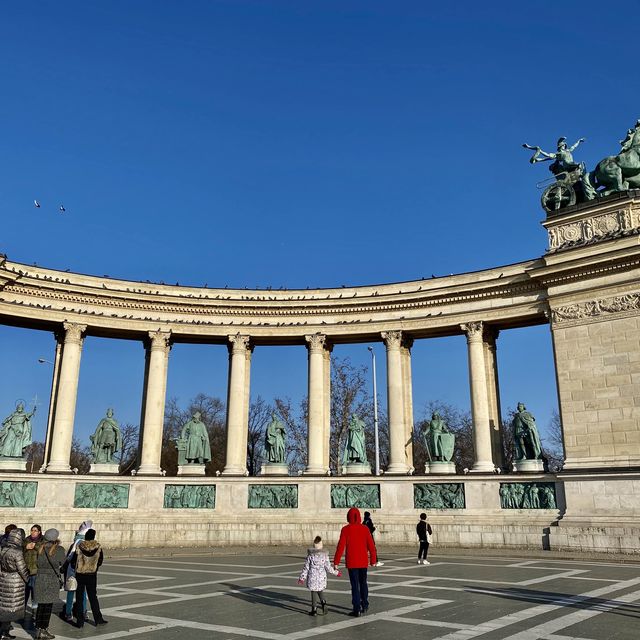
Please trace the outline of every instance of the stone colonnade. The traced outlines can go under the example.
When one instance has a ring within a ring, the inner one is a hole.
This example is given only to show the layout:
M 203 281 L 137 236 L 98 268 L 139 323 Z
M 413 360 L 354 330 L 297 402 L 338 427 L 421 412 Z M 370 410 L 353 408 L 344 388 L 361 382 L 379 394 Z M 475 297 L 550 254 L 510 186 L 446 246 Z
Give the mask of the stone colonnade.
M 502 464 L 499 393 L 496 354 L 496 331 L 480 322 L 472 322 L 459 326 L 467 336 L 470 391 L 474 434 L 475 462 L 471 472 L 491 472 Z M 56 352 L 50 414 L 45 447 L 45 471 L 51 473 L 71 473 L 70 458 L 81 357 L 86 325 L 65 322 Z M 387 400 L 389 423 L 389 463 L 385 473 L 391 475 L 405 475 L 412 472 L 412 447 L 413 413 L 411 366 L 411 350 L 413 338 L 399 329 L 378 334 L 386 346 L 387 382 Z M 140 433 L 138 475 L 161 475 L 160 465 L 169 356 L 172 336 L 170 330 L 149 332 L 145 344 L 145 375 L 142 405 L 142 426 Z M 330 411 L 330 362 L 332 347 L 329 335 L 317 333 L 305 336 L 308 353 L 308 443 L 306 475 L 327 475 L 329 471 Z M 250 371 L 253 347 L 251 335 L 228 335 L 229 361 L 227 404 L 227 438 L 226 461 L 223 476 L 247 476 L 246 457 L 250 395 Z

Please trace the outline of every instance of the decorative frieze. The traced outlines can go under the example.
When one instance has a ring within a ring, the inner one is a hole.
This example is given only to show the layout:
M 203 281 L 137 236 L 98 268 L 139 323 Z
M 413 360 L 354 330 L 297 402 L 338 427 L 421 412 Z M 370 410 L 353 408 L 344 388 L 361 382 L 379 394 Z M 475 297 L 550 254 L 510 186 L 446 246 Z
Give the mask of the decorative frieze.
M 104 483 L 79 483 L 75 485 L 74 508 L 121 508 L 125 509 L 128 508 L 129 494 L 129 484 Z
M 550 482 L 548 483 L 501 483 L 499 491 L 501 502 L 502 509 L 557 509 L 555 483 Z
M 555 325 L 564 321 L 577 320 L 588 318 L 596 317 L 607 314 L 619 313 L 638 310 L 640 309 L 640 294 L 636 293 L 632 293 L 610 298 L 596 300 L 570 305 L 562 306 L 551 310 L 552 320 Z
M 556 251 L 567 248 L 591 244 L 604 240 L 640 233 L 640 219 L 637 210 L 630 207 L 616 211 L 610 211 L 606 213 L 548 227 L 549 245 L 549 251 Z
M 279 485 L 253 484 L 248 487 L 248 508 L 263 509 L 271 509 L 294 508 L 298 508 L 298 486 L 294 484 L 288 485 Z
M 414 495 L 414 508 L 419 509 L 465 509 L 465 498 L 464 483 L 421 483 L 413 485 Z
M 38 483 L 36 482 L 4 481 L 0 483 L 0 507 L 31 508 L 35 507 L 35 503 Z
M 216 485 L 184 485 L 166 484 L 164 490 L 164 508 L 175 509 L 215 509 Z
M 380 484 L 332 484 L 330 492 L 331 496 L 331 508 L 349 508 L 354 507 L 366 509 L 381 509 L 380 496 Z

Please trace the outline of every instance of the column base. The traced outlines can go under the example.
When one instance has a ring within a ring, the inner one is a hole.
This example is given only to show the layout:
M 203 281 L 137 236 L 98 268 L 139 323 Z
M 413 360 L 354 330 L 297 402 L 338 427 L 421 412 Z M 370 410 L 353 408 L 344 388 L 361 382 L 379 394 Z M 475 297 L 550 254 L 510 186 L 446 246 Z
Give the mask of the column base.
M 68 464 L 52 462 L 50 461 L 46 466 L 45 473 L 71 474 L 72 472 L 70 465 Z
M 477 461 L 469 472 L 474 473 L 495 473 L 495 465 L 490 461 Z
M 98 474 L 119 475 L 119 465 L 116 463 L 93 463 L 90 467 L 89 474 Z
M 405 464 L 391 464 L 388 469 L 384 471 L 384 475 L 410 475 L 410 468 Z
M 445 475 L 455 474 L 456 472 L 455 464 L 453 462 L 439 461 L 433 461 L 425 463 L 425 474 L 447 474 Z
M 515 467 L 517 472 L 534 472 L 539 473 L 544 471 L 544 465 L 542 460 L 538 459 L 523 459 L 525 460 L 515 461 Z
M 321 466 L 309 466 L 304 470 L 303 475 L 326 476 L 328 470 Z
M 248 476 L 248 470 L 245 468 L 239 466 L 235 467 L 231 466 L 227 466 L 222 472 L 222 476 Z
M 162 475 L 162 471 L 159 465 L 142 465 L 137 469 L 136 475 L 160 476 Z

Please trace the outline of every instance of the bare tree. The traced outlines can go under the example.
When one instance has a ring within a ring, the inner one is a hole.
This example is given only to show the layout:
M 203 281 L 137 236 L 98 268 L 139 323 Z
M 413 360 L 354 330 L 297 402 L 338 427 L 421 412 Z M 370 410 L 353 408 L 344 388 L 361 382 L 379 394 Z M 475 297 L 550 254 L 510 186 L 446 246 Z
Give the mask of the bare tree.
M 32 442 L 25 450 L 27 465 L 27 471 L 31 473 L 39 471 L 44 461 L 44 443 L 40 442 Z
M 264 437 L 265 430 L 269 422 L 273 407 L 266 402 L 260 395 L 250 404 L 249 411 L 247 449 L 247 468 L 250 476 L 257 475 L 262 463 L 264 454 Z
M 120 428 L 122 439 L 122 446 L 120 451 L 115 453 L 114 458 L 120 467 L 120 475 L 129 475 L 135 467 L 137 460 L 137 453 L 139 438 L 139 426 L 128 423 L 124 423 Z
M 285 425 L 287 448 L 287 462 L 292 473 L 296 473 L 304 469 L 307 461 L 307 426 L 308 404 L 306 398 L 301 402 L 298 410 L 294 409 L 290 398 L 274 398 L 275 412 Z
M 566 456 L 564 446 L 564 441 L 561 420 L 558 411 L 554 409 L 550 420 L 547 426 L 546 432 L 542 436 L 545 454 L 547 458 L 549 470 L 555 472 L 562 470 Z
M 87 446 L 83 446 L 79 439 L 75 437 L 72 440 L 72 444 L 70 458 L 70 465 L 72 469 L 77 469 L 77 474 L 87 474 L 90 468 L 91 462 L 90 448 Z

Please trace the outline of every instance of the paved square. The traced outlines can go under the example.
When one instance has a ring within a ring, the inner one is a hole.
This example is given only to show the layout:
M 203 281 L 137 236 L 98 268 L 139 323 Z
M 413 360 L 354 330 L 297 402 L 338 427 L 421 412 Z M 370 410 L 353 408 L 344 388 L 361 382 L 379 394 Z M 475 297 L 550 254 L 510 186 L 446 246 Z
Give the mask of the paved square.
M 341 640 L 352 638 L 383 640 L 413 637 L 429 640 L 633 640 L 640 638 L 640 564 L 528 558 L 496 553 L 495 557 L 464 552 L 430 555 L 431 566 L 417 565 L 413 553 L 384 554 L 385 566 L 369 569 L 370 612 L 357 620 L 346 616 L 351 609 L 348 577 L 330 577 L 327 592 L 329 614 L 314 618 L 306 615 L 310 608 L 309 592 L 296 582 L 305 554 L 277 554 L 270 550 L 261 555 L 217 555 L 121 558 L 108 558 L 99 574 L 99 598 L 109 626 L 96 629 L 90 621 L 82 631 L 54 617 L 50 629 L 60 640 L 89 637 L 105 640 L 128 638 L 133 640 L 222 639 L 262 638 L 270 640 Z M 14 632 L 21 638 L 31 637 L 20 627 Z

